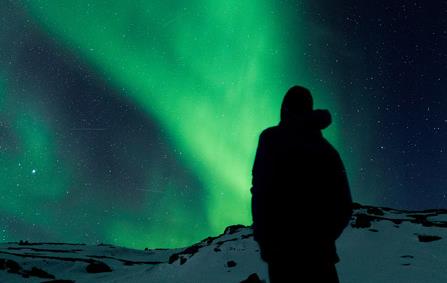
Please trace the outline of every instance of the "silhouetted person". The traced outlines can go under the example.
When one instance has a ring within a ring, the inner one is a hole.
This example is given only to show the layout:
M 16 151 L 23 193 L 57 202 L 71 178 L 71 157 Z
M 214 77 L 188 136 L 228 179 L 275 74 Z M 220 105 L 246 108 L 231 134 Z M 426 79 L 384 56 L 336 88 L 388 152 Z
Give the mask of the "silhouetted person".
M 284 98 L 281 109 L 281 120 L 279 125 L 265 129 L 260 136 L 252 173 L 252 207 L 254 238 L 259 244 L 262 258 L 268 263 L 270 282 L 274 283 L 289 282 L 307 282 L 326 283 L 339 282 L 334 263 L 339 261 L 336 251 L 335 242 L 349 222 L 352 212 L 352 201 L 345 169 L 338 153 L 334 148 L 322 135 L 321 131 L 331 124 L 331 116 L 327 110 L 313 110 L 313 100 L 309 90 L 299 86 L 294 86 L 288 90 Z

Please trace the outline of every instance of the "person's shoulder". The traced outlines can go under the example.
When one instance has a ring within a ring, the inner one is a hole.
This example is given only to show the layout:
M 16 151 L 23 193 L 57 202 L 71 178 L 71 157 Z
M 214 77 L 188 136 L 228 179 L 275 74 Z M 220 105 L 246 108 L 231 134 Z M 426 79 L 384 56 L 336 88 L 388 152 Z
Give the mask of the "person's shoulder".
M 268 139 L 275 136 L 279 134 L 280 128 L 279 130 L 279 126 L 271 126 L 273 127 L 269 127 L 263 130 L 260 135 L 260 138 L 264 139 Z
M 323 143 L 322 143 L 326 152 L 335 157 L 340 157 L 340 155 L 338 151 L 327 139 L 323 137 L 322 139 Z

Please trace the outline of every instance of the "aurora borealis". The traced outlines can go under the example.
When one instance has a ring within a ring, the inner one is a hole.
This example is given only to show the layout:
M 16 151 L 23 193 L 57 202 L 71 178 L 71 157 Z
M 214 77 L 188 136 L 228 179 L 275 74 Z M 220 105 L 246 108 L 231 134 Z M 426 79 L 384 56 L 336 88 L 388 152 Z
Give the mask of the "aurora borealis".
M 219 234 L 226 226 L 237 223 L 250 224 L 250 194 L 251 168 L 260 130 L 278 122 L 280 102 L 285 91 L 293 84 L 306 85 L 314 92 L 316 107 L 330 109 L 335 123 L 324 134 L 340 151 L 348 169 L 354 199 L 359 202 L 407 208 L 439 207 L 444 204 L 447 179 L 441 172 L 447 168 L 444 144 L 446 133 L 445 98 L 440 95 L 445 88 L 445 53 L 441 52 L 446 35 L 438 26 L 441 16 L 426 20 L 425 29 L 436 29 L 438 42 L 434 47 L 425 32 L 411 32 L 419 41 L 411 45 L 395 38 L 406 32 L 404 16 L 397 13 L 395 27 L 397 34 L 376 30 L 377 18 L 364 20 L 371 7 L 359 7 L 354 0 L 348 5 L 316 4 L 311 1 L 286 1 L 280 4 L 273 1 L 62 1 L 0 1 L 1 28 L 0 33 L 0 184 L 0 241 L 27 239 L 35 241 L 102 242 L 131 247 L 171 247 L 187 245 L 211 235 Z M 422 11 L 412 15 L 410 6 L 407 16 L 422 17 Z M 419 101 L 422 89 L 427 96 L 423 102 Z M 397 4 L 389 13 L 403 10 Z M 391 52 L 399 48 L 399 58 Z M 403 72 L 399 64 L 407 64 Z M 416 51 L 408 47 L 419 45 Z

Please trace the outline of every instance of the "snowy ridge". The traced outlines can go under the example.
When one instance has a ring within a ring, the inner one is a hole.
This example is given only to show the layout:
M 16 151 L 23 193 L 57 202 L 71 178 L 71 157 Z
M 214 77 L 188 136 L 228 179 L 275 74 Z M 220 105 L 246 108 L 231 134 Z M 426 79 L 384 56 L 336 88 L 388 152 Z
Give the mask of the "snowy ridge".
M 337 265 L 341 282 L 346 283 L 438 283 L 447 282 L 447 209 L 433 209 L 422 211 L 411 211 L 360 205 L 356 203 L 351 225 L 345 231 L 337 243 L 338 251 L 342 261 Z
M 207 238 L 187 248 L 170 249 L 135 250 L 111 245 L 93 245 L 58 243 L 30 243 L 26 242 L 0 244 L 0 282 L 157 282 L 212 283 L 267 282 L 267 266 L 259 257 L 259 248 L 253 237 L 251 228 L 240 225 L 229 226 L 222 235 Z M 337 266 L 341 282 L 346 283 L 442 283 L 447 282 L 447 210 L 408 211 L 360 205 L 356 204 L 351 223 L 337 243 L 341 261 Z

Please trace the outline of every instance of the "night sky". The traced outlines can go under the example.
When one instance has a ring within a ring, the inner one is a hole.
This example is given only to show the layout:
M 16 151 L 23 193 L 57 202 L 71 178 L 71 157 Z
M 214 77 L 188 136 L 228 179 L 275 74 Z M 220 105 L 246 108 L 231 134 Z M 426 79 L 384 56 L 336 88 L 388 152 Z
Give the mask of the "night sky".
M 316 108 L 330 109 L 334 124 L 323 133 L 339 151 L 346 165 L 354 202 L 407 209 L 447 208 L 447 1 L 317 1 L 163 0 L 158 1 L 22 0 L 0 0 L 0 241 L 24 240 L 54 242 L 110 243 L 130 247 L 179 247 L 221 233 L 226 226 L 239 223 L 251 224 L 250 195 L 251 170 L 259 134 L 264 128 L 278 124 L 281 99 L 290 86 L 300 84 L 312 89 Z

